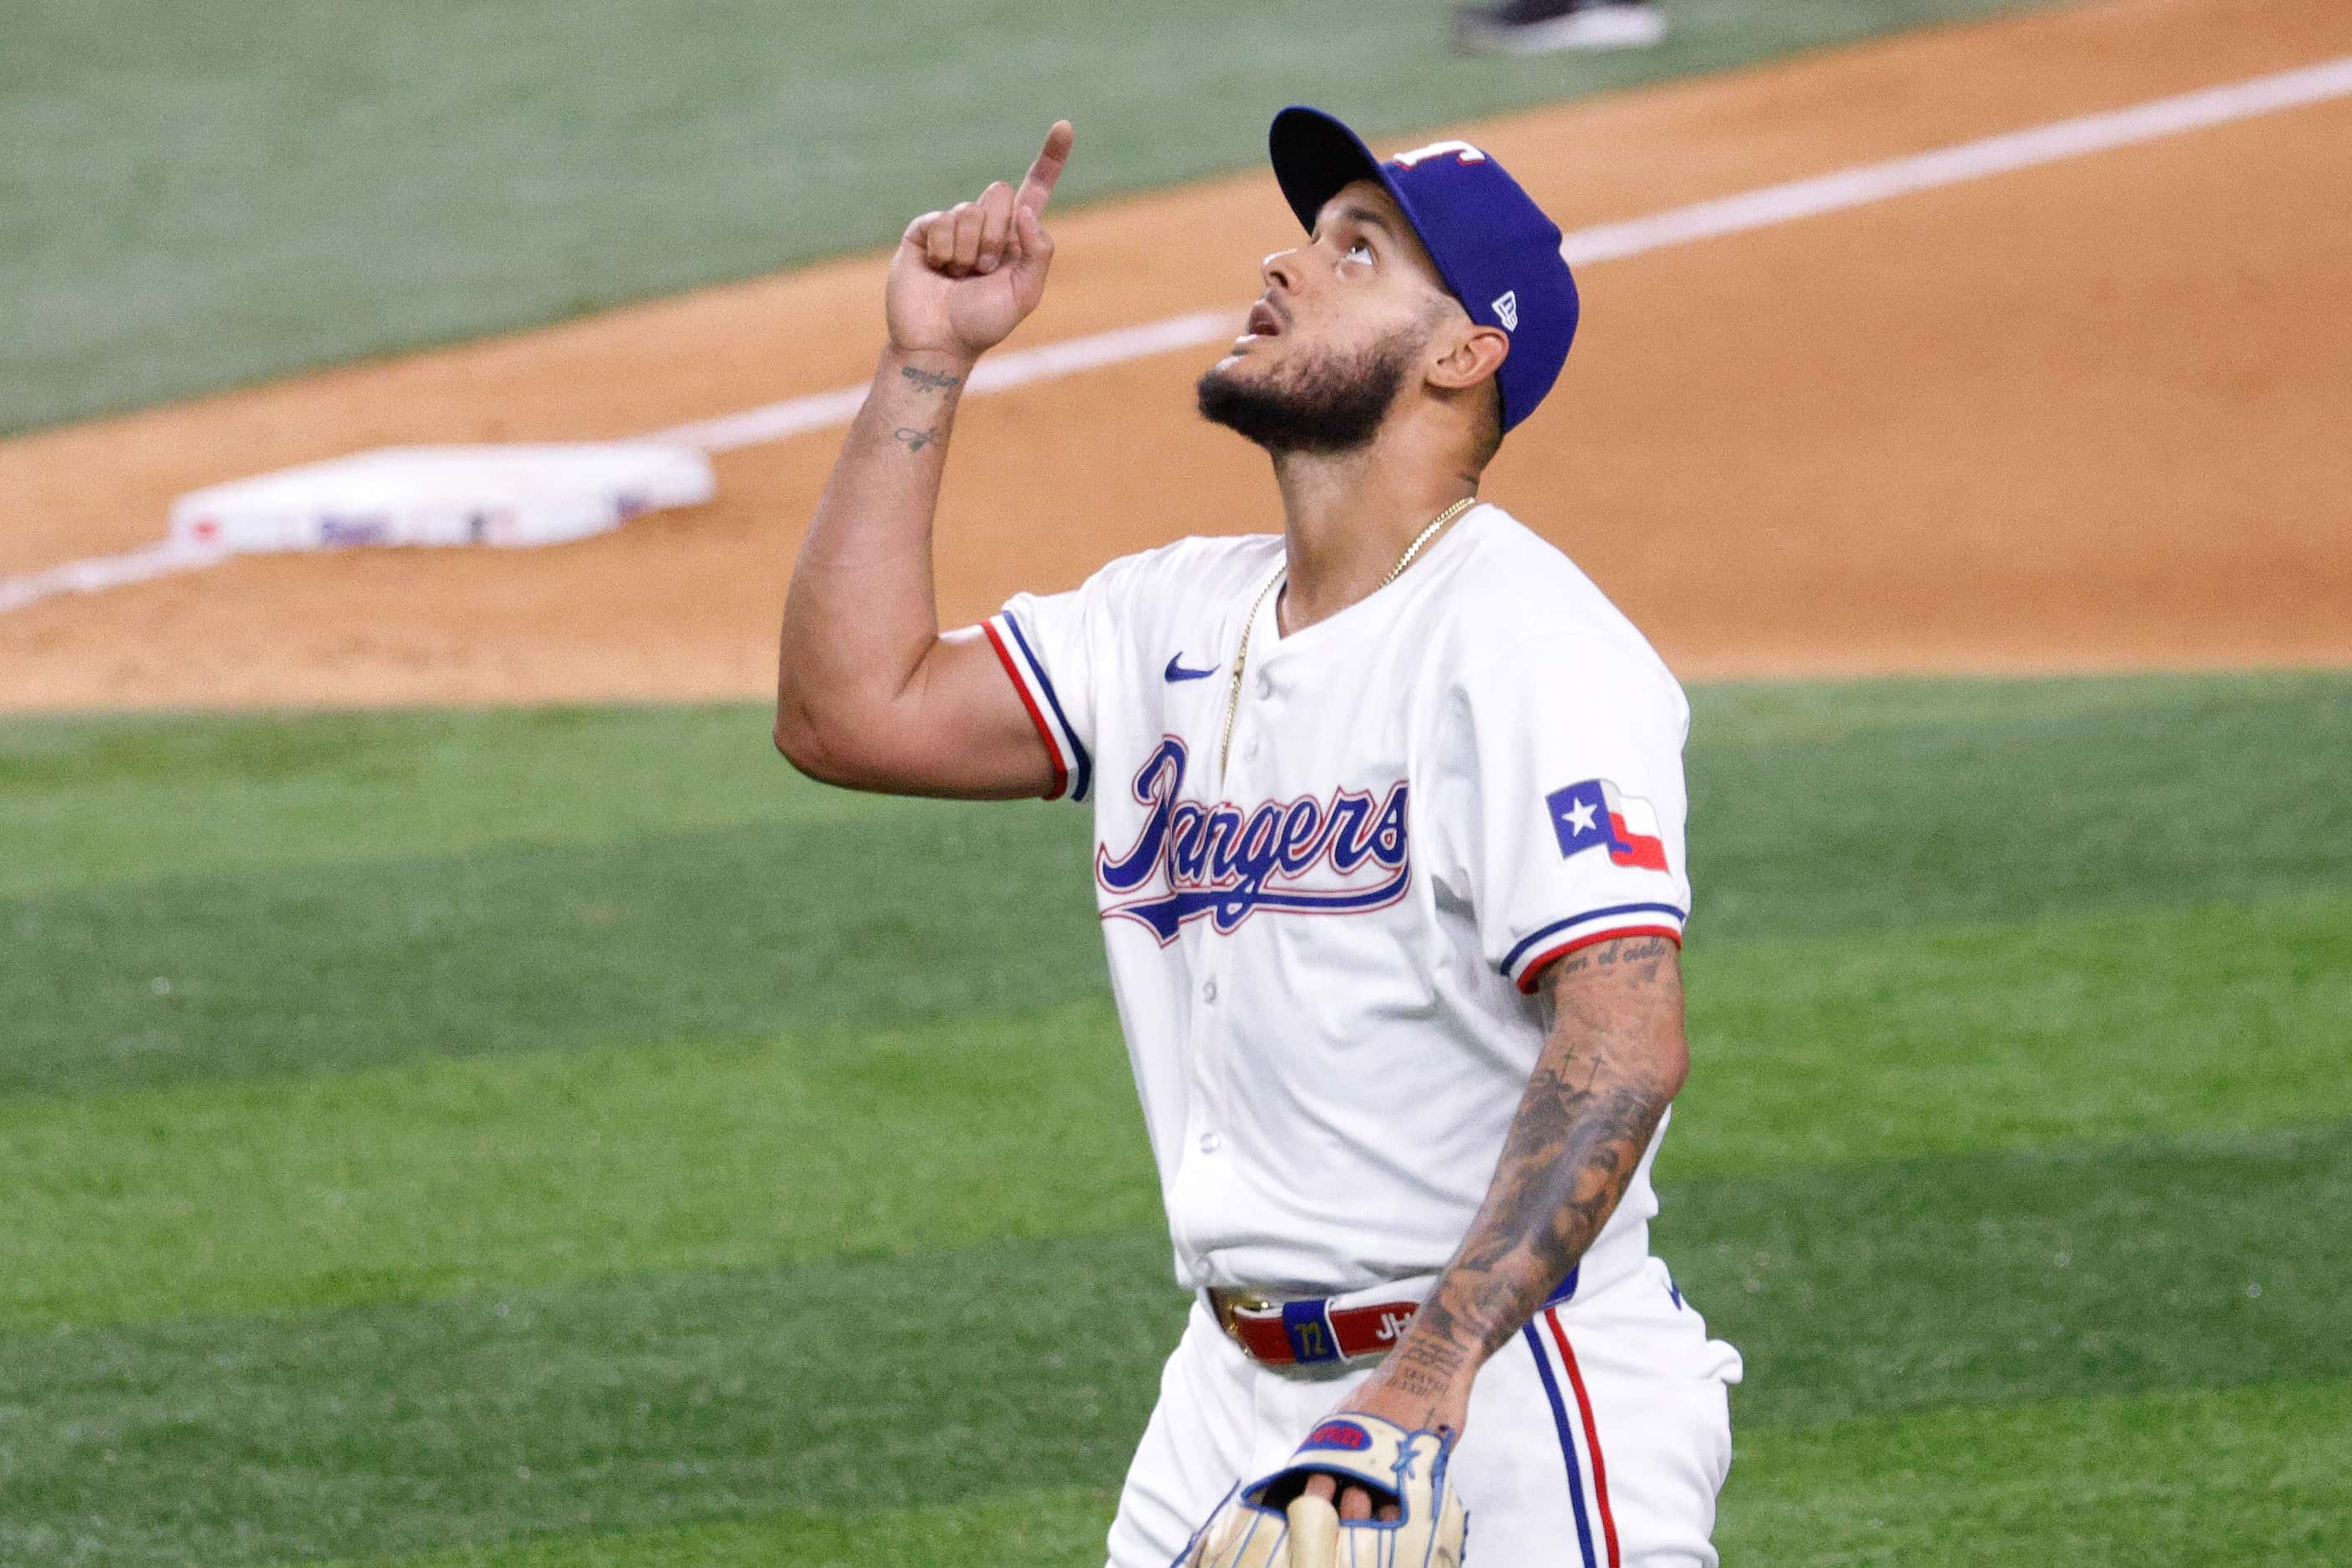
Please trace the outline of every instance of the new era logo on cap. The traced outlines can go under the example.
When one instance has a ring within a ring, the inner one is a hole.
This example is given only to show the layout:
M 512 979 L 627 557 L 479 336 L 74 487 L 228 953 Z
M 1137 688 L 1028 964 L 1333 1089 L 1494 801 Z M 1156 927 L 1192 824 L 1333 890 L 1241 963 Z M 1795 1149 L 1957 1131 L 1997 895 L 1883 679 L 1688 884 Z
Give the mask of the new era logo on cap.
M 1377 180 L 1394 199 L 1422 241 L 1445 286 L 1475 321 L 1501 328 L 1512 340 L 1496 376 L 1506 432 L 1529 415 L 1556 382 L 1574 336 L 1580 310 L 1575 283 L 1560 250 L 1561 232 L 1502 166 L 1487 153 L 1461 140 L 1436 141 L 1382 162 L 1343 123 L 1320 110 L 1296 105 L 1278 113 L 1268 133 L 1272 163 L 1286 200 L 1311 234 L 1323 205 L 1353 180 Z

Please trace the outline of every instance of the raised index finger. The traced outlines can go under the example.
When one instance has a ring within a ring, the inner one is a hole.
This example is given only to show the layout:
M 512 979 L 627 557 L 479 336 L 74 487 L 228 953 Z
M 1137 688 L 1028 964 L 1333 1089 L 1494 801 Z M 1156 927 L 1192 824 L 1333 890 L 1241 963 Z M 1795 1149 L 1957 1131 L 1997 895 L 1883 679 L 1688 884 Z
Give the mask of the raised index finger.
M 1034 215 L 1042 213 L 1066 163 L 1075 139 L 1074 128 L 1068 121 L 1057 121 L 1049 131 L 1044 145 L 1023 181 L 1016 197 L 1016 204 Z

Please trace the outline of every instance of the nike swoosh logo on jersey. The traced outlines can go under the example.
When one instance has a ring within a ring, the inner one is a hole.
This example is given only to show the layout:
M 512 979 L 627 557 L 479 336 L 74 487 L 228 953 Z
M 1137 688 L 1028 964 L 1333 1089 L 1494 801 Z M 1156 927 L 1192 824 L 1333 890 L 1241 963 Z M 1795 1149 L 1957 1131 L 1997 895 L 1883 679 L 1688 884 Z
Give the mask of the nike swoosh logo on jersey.
M 1163 672 L 1166 681 L 1172 682 L 1202 679 L 1214 674 L 1219 667 L 1213 666 L 1198 669 L 1186 668 L 1181 665 L 1181 654 L 1171 657 Z

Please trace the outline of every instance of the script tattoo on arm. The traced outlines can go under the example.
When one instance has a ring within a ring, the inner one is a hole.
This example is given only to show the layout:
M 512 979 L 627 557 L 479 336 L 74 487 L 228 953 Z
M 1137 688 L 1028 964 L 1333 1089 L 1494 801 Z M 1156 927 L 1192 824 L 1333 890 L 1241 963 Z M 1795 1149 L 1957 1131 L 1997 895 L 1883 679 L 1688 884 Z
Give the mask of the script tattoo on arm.
M 961 384 L 962 378 L 955 374 L 931 372 L 911 365 L 900 366 L 900 374 L 919 393 L 938 393 Z
M 1620 1201 L 1686 1069 L 1678 950 L 1665 938 L 1646 935 L 1604 942 L 1554 962 L 1544 978 L 1554 1020 L 1513 1122 L 1486 1198 L 1458 1251 L 1382 1371 L 1390 1390 L 1430 1399 L 1432 1413 L 1533 1316 L 1538 1306 L 1580 1260 Z

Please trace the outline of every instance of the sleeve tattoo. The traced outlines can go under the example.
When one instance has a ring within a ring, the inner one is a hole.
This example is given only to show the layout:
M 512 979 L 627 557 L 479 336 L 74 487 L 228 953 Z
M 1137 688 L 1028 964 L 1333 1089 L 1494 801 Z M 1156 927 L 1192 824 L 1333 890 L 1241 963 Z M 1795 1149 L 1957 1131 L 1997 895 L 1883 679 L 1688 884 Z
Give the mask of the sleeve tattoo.
M 1397 1350 L 1389 1386 L 1434 1400 L 1511 1338 L 1583 1255 L 1620 1201 L 1683 1076 L 1682 1004 L 1677 949 L 1665 938 L 1640 937 L 1604 942 L 1555 962 L 1544 979 L 1554 1021 L 1504 1146 L 1488 1194 L 1460 1248 Z

